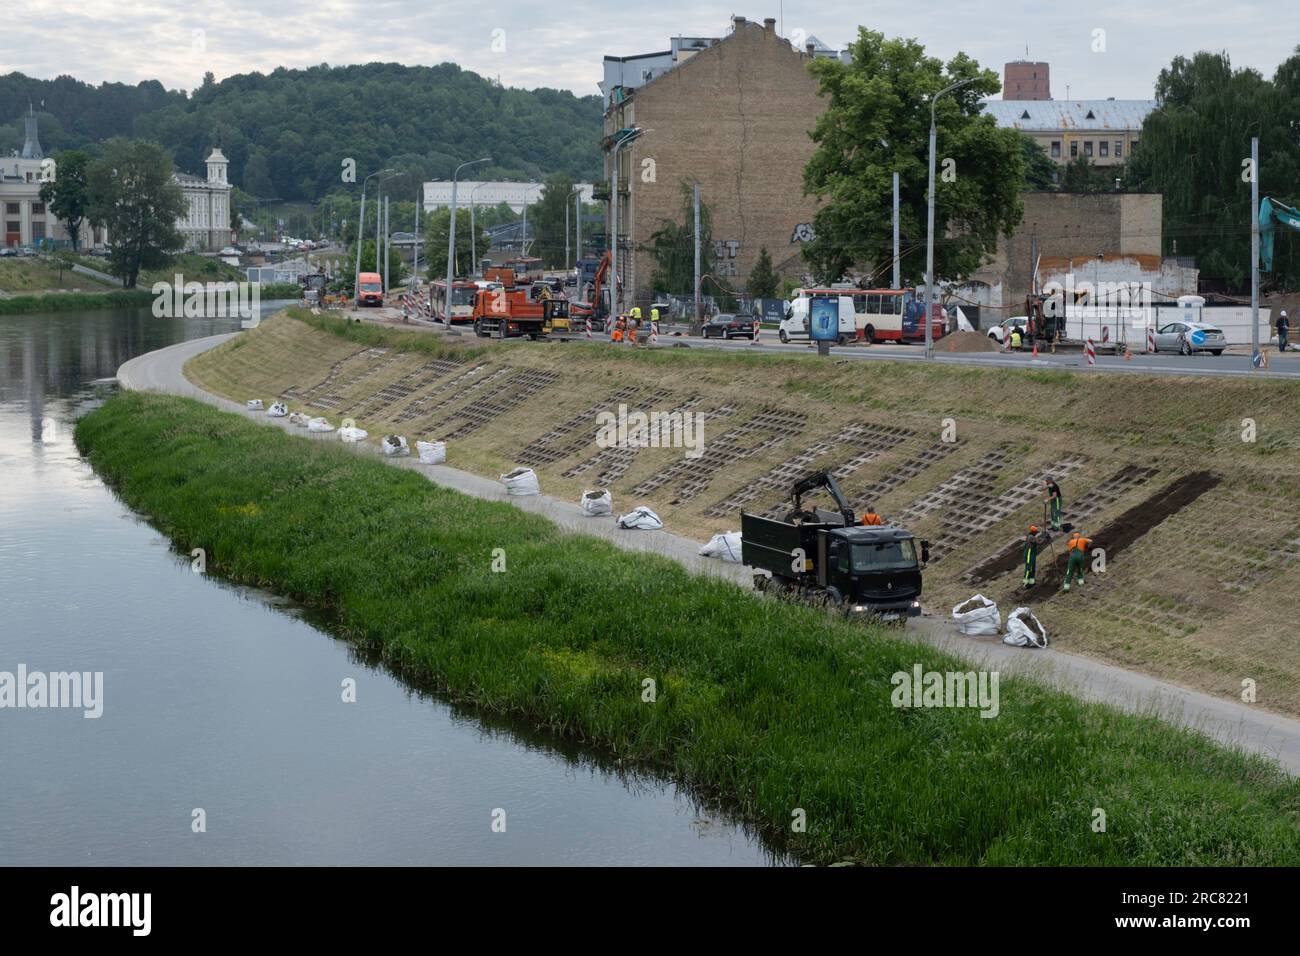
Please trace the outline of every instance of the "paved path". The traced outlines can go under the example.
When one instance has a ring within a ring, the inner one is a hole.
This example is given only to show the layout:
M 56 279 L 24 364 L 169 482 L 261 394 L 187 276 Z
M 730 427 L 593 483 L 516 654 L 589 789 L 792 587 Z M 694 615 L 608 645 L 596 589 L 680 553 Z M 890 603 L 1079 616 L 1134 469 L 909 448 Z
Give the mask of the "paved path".
M 1300 721 L 1188 689 L 1110 665 L 1050 648 L 1039 650 L 1010 647 L 993 638 L 972 638 L 959 635 L 945 617 L 928 616 L 912 621 L 903 633 L 908 639 L 926 642 L 1002 674 L 1027 674 L 1084 699 L 1103 702 L 1129 712 L 1152 713 L 1179 724 L 1196 728 L 1224 743 L 1271 756 L 1291 773 L 1300 773 Z M 499 482 L 446 466 L 425 466 L 413 457 L 384 461 L 420 472 L 435 483 L 484 499 L 503 501 L 544 516 L 568 530 L 604 538 L 630 550 L 654 552 L 675 559 L 692 570 L 749 585 L 753 574 L 743 567 L 697 556 L 700 542 L 668 533 L 618 530 L 612 518 L 583 517 L 577 504 L 544 496 L 508 497 Z M 181 343 L 134 358 L 118 369 L 118 380 L 125 389 L 152 390 L 190 397 L 268 425 L 276 425 L 299 436 L 338 441 L 335 433 L 314 434 L 200 389 L 186 379 L 181 368 L 187 360 L 241 333 L 230 333 Z M 348 445 L 360 453 L 380 454 L 373 444 Z

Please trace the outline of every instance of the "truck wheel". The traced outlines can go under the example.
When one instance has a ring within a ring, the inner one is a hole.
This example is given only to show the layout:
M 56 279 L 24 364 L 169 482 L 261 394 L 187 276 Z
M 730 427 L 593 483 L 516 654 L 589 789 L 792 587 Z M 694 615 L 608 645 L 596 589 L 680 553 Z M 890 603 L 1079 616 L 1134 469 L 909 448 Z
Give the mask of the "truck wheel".
M 837 339 L 837 345 L 841 347 L 847 346 L 850 341 L 850 337 L 845 334 L 840 334 Z
M 783 344 L 788 344 L 789 338 L 785 330 L 781 329 L 778 333 L 779 341 Z
M 476 337 L 484 337 L 484 333 L 482 329 L 480 320 L 475 319 L 473 325 L 474 333 Z

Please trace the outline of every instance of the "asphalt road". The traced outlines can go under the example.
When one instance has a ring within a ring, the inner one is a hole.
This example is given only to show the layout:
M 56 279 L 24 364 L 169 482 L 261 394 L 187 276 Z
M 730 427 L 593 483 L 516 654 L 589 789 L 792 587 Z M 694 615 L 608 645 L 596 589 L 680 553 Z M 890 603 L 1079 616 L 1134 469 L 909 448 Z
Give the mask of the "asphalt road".
M 1052 648 L 1026 649 L 1004 645 L 996 638 L 965 637 L 957 634 L 944 609 L 931 609 L 932 613 L 910 622 L 902 636 L 936 646 L 981 668 L 996 669 L 1004 675 L 1022 674 L 1087 700 L 1101 702 L 1131 713 L 1153 714 L 1175 724 L 1197 729 L 1222 743 L 1273 758 L 1291 774 L 1300 774 L 1300 721 L 1213 696 Z M 570 531 L 600 537 L 629 550 L 651 551 L 678 561 L 695 571 L 723 577 L 747 586 L 751 576 L 746 567 L 698 557 L 699 541 L 666 532 L 619 531 L 611 518 L 595 519 L 582 516 L 577 504 L 545 496 L 510 498 L 497 481 L 447 466 L 424 466 L 412 458 L 382 458 L 388 464 L 417 471 L 431 481 L 477 497 L 502 501 L 545 516 Z M 118 382 L 126 389 L 151 390 L 192 397 L 267 425 L 305 436 L 305 431 L 200 389 L 186 379 L 182 370 L 186 360 L 240 333 L 231 333 L 181 343 L 131 359 L 118 370 Z M 351 444 L 343 446 L 362 454 L 381 454 L 373 444 Z M 308 437 L 337 440 L 335 432 Z

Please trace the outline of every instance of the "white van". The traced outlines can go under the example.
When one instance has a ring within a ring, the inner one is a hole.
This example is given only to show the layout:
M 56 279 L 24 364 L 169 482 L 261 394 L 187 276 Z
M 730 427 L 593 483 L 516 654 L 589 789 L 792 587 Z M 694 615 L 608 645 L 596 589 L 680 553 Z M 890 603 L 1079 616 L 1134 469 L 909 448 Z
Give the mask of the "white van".
M 833 295 L 838 297 L 839 307 L 839 344 L 844 345 L 852 341 L 857 333 L 853 300 L 851 296 L 840 294 L 843 290 L 829 289 L 796 289 L 786 311 L 786 315 L 779 325 L 778 338 L 784 343 L 792 341 L 809 340 L 809 297 L 815 295 Z

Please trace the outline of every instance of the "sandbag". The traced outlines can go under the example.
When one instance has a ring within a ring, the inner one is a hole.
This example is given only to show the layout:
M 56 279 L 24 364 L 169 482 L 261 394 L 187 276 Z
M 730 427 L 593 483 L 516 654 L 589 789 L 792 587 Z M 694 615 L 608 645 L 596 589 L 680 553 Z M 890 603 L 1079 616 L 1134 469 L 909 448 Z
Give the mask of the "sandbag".
M 281 402 L 274 402 L 267 410 L 268 417 L 284 417 L 288 415 L 288 410 L 286 405 Z
M 247 400 L 247 408 L 251 410 L 261 410 L 265 407 L 262 399 L 258 399 Z
M 367 431 L 355 426 L 344 426 L 339 429 L 338 434 L 341 441 L 348 442 L 359 442 L 364 440 L 368 435 Z
M 608 489 L 584 491 L 580 503 L 582 513 L 587 516 L 603 516 L 612 514 L 612 497 Z
M 312 418 L 303 412 L 292 412 L 288 417 L 289 423 L 296 426 L 303 427 L 307 427 Z
M 439 464 L 446 461 L 446 443 L 441 441 L 426 442 L 421 440 L 416 442 L 420 464 Z
M 309 420 L 307 426 L 308 430 L 314 432 L 330 432 L 335 429 L 324 417 L 316 417 Z
M 995 636 L 1000 632 L 1001 616 L 995 602 L 980 594 L 976 594 L 971 598 L 953 607 L 952 616 L 961 634 L 969 636 Z
M 701 556 L 712 557 L 717 557 L 725 561 L 741 563 L 741 554 L 742 536 L 740 532 L 728 532 L 726 533 L 713 535 L 709 542 L 702 546 L 698 552 Z
M 1015 646 L 1045 648 L 1049 642 L 1046 630 L 1028 607 L 1018 607 L 1007 615 L 1007 634 L 1003 639 L 1003 643 Z
M 640 506 L 629 513 L 619 517 L 617 523 L 620 528 L 636 530 L 657 530 L 663 528 L 663 522 L 652 510 L 644 506 Z
M 511 472 L 500 476 L 500 480 L 504 483 L 507 493 L 513 496 L 536 495 L 540 493 L 539 481 L 534 470 L 529 468 L 518 468 Z
M 381 444 L 381 448 L 384 454 L 390 456 L 406 456 L 410 454 L 410 451 L 407 440 L 404 436 L 394 435 L 386 435 Z

